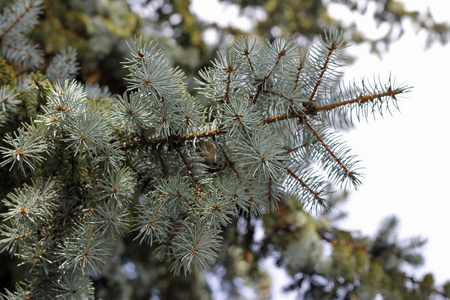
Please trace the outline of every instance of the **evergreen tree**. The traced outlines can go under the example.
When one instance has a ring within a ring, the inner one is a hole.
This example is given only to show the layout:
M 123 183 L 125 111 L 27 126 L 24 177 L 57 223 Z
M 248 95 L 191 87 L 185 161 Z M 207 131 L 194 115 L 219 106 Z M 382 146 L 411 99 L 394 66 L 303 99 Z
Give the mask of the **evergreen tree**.
M 349 0 L 335 0 L 331 1 L 317 0 L 218 0 L 225 6 L 233 5 L 241 10 L 239 14 L 246 17 L 254 22 L 254 27 L 248 31 L 235 23 L 230 25 L 214 20 L 201 20 L 192 9 L 192 0 L 162 0 L 158 1 L 148 0 L 128 0 L 131 6 L 135 12 L 148 19 L 145 26 L 152 36 L 170 40 L 171 47 L 165 50 L 170 52 L 177 64 L 189 71 L 196 73 L 199 66 L 208 65 L 216 50 L 229 46 L 230 40 L 244 33 L 253 35 L 271 40 L 284 35 L 292 35 L 306 45 L 310 44 L 312 39 L 322 32 L 324 27 L 335 27 L 344 32 L 344 36 L 353 43 L 365 43 L 370 45 L 372 51 L 380 55 L 408 29 L 408 24 L 412 24 L 416 30 L 424 30 L 428 35 L 427 46 L 437 41 L 445 44 L 449 39 L 450 27 L 448 23 L 436 21 L 430 12 L 421 12 L 409 9 L 399 0 L 367 0 L 363 1 Z M 346 20 L 336 18 L 333 11 L 338 6 L 374 22 L 387 30 L 378 32 L 375 36 L 361 30 L 358 23 L 347 24 Z M 218 40 L 217 45 L 205 45 L 202 35 L 206 30 L 217 34 Z M 185 53 L 189 53 L 189 59 L 185 59 Z
M 26 280 L 17 286 L 14 292 L 7 290 L 1 297 L 5 299 L 77 299 L 92 298 L 94 292 L 91 278 L 101 273 L 112 260 L 114 241 L 134 227 L 135 239 L 154 248 L 153 257 L 169 262 L 169 270 L 177 275 L 213 266 L 225 235 L 221 233 L 233 222 L 271 212 L 278 213 L 294 199 L 303 207 L 316 210 L 326 210 L 330 204 L 327 196 L 331 181 L 339 187 L 358 186 L 360 182 L 357 161 L 335 131 L 335 124 L 350 125 L 353 118 L 367 118 L 370 113 L 383 112 L 391 105 L 396 106 L 397 96 L 410 90 L 407 86 L 396 85 L 393 80 L 345 86 L 340 82 L 341 52 L 345 45 L 340 31 L 331 31 L 307 52 L 301 51 L 293 39 L 280 38 L 260 46 L 244 36 L 200 74 L 199 89 L 209 101 L 207 107 L 187 92 L 183 79 L 183 72 L 173 67 L 157 46 L 137 38 L 129 43 L 130 55 L 123 64 L 129 74 L 126 78 L 128 89 L 123 95 L 111 96 L 106 88 L 73 81 L 78 69 L 75 50 L 71 48 L 58 53 L 45 69 L 45 76 L 38 71 L 15 81 L 10 65 L 26 70 L 42 68 L 43 53 L 26 38 L 43 6 L 41 0 L 19 0 L 2 9 L 0 37 L 2 75 L 0 92 L 2 132 L 1 153 L 2 179 L 8 180 L 7 172 L 22 176 L 20 181 L 11 184 L 3 203 L 6 210 L 2 215 L 0 249 L 13 255 L 31 269 Z

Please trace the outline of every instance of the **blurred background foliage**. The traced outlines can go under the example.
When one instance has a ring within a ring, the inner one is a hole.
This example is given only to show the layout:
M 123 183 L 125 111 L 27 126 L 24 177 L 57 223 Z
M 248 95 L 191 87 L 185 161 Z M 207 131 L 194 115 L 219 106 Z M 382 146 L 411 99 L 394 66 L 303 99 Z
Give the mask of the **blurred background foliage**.
M 117 245 L 114 258 L 108 270 L 95 279 L 96 299 L 210 299 L 214 296 L 221 299 L 249 299 L 249 294 L 242 291 L 249 290 L 255 299 L 270 299 L 272 279 L 271 271 L 260 266 L 269 264 L 286 272 L 285 290 L 297 293 L 300 299 L 372 299 L 377 295 L 382 295 L 384 299 L 429 299 L 432 295 L 450 298 L 450 283 L 437 287 L 432 274 L 417 277 L 412 270 L 423 263 L 421 248 L 426 241 L 418 236 L 407 240 L 397 240 L 398 218 L 390 217 L 383 221 L 376 236 L 370 237 L 340 229 L 338 221 L 346 215 L 339 211 L 339 205 L 347 196 L 344 192 L 340 198 L 332 199 L 337 205 L 329 212 L 316 214 L 307 212 L 293 199 L 289 199 L 274 213 L 251 219 L 241 218 L 223 232 L 225 245 L 216 265 L 206 273 L 175 277 L 168 272 L 167 266 L 155 259 L 149 247 L 133 241 L 133 234 L 125 236 Z M 193 83 L 192 76 L 209 64 L 217 51 L 229 45 L 241 34 L 247 34 L 259 39 L 273 40 L 277 36 L 290 34 L 306 48 L 315 36 L 331 26 L 344 30 L 346 39 L 352 43 L 369 43 L 375 53 L 382 54 L 388 45 L 396 41 L 405 30 L 425 30 L 428 34 L 428 46 L 434 42 L 447 43 L 450 30 L 448 23 L 436 23 L 429 12 L 408 11 L 400 1 L 388 0 L 218 0 L 223 4 L 238 7 L 240 14 L 252 22 L 250 27 L 200 19 L 194 10 L 190 0 L 67 0 L 44 0 L 44 11 L 37 26 L 30 35 L 41 46 L 48 64 L 57 51 L 69 47 L 77 48 L 81 81 L 108 86 L 112 93 L 122 93 L 126 88 L 123 78 L 126 74 L 121 64 L 127 51 L 125 42 L 135 35 L 143 35 L 147 39 L 156 40 L 167 55 L 187 73 L 187 85 L 192 91 Z M 348 26 L 331 16 L 332 5 L 337 4 L 388 27 L 385 34 L 380 37 L 369 36 L 354 23 Z M 14 283 L 27 276 L 26 270 L 17 267 L 17 261 L 1 253 L 0 258 L 0 291 L 14 288 Z M 23 178 L 17 172 L 0 169 L 0 198 L 4 198 L 6 191 L 23 183 Z M 0 58 L 0 84 L 16 86 L 16 78 L 26 71 L 9 66 Z M 34 113 L 27 110 L 27 94 L 22 93 L 23 107 L 13 119 L 20 121 L 28 120 Z M 16 122 L 7 124 L 0 132 L 2 136 L 20 125 Z M 46 87 L 44 82 L 34 92 L 45 98 Z M 406 20 L 412 24 L 413 28 L 406 28 Z M 8 4 L 1 1 L 0 10 Z M 212 41 L 207 39 L 208 35 L 214 37 Z

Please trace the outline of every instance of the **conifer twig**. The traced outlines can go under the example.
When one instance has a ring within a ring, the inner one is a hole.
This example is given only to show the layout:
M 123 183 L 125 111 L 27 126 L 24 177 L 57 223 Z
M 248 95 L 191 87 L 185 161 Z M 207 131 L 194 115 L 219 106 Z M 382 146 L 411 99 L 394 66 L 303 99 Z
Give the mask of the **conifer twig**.
M 307 146 L 307 143 L 305 143 L 297 147 L 290 149 L 286 151 L 286 154 L 289 154 L 293 152 L 298 151 L 298 150 Z
M 33 58 L 33 55 L 29 52 L 25 50 L 19 48 L 15 46 L 8 44 L 4 45 L 8 48 L 9 48 L 17 52 L 21 53 L 25 55 L 29 58 Z
M 21 21 L 25 16 L 35 5 L 36 4 L 32 2 L 30 5 L 25 5 L 25 10 L 22 14 L 18 16 L 16 20 L 7 28 L 5 30 L 0 36 L 0 44 L 1 44 L 5 36 Z
M 223 98 L 223 101 L 225 101 L 229 100 L 230 89 L 231 79 L 231 75 L 234 70 L 231 66 L 227 66 L 229 67 L 227 68 L 222 69 L 228 73 L 226 81 L 227 83 L 226 88 L 226 92 Z
M 249 55 L 251 54 L 249 53 L 247 48 L 245 48 L 244 51 L 244 55 L 245 55 L 247 59 L 252 72 L 256 72 L 255 71 L 252 61 L 251 63 L 251 60 Z
M 396 100 L 395 96 L 399 94 L 404 92 L 404 89 L 392 89 L 390 86 L 387 91 L 384 92 L 367 95 L 361 95 L 355 98 L 329 104 L 317 107 L 317 111 L 328 111 L 344 106 L 356 103 L 361 104 L 377 99 L 381 101 L 381 98 L 386 97 L 392 97 Z
M 241 182 L 242 180 L 242 179 L 237 169 L 236 168 L 234 163 L 229 157 L 226 153 L 222 145 L 220 144 L 218 144 L 222 151 L 229 167 L 232 169 L 236 176 Z
M 210 129 L 212 130 L 201 131 L 184 135 L 180 135 L 178 136 L 174 135 L 167 137 L 169 138 L 159 137 L 154 138 L 144 141 L 130 141 L 122 143 L 122 149 L 126 150 L 132 148 L 140 146 L 160 146 L 165 144 L 169 142 L 180 143 L 191 140 L 211 137 L 227 133 L 227 131 L 223 129 Z
M 257 99 L 262 91 L 263 87 L 268 79 L 271 75 L 280 62 L 282 57 L 286 55 L 286 50 L 282 50 L 278 55 L 274 65 L 270 71 L 268 73 L 261 81 L 258 85 L 257 90 L 253 99 L 252 103 L 255 104 Z
M 193 168 L 186 156 L 179 148 L 180 147 L 175 147 L 175 149 L 179 155 L 183 162 L 187 168 L 192 179 L 195 185 L 197 196 L 201 195 L 200 194 L 200 189 L 198 181 L 198 179 L 197 179 Z
M 303 69 L 303 67 L 304 67 L 302 62 L 300 61 L 299 67 L 297 68 L 297 72 L 296 76 L 295 83 L 293 90 L 294 92 L 297 89 L 301 73 Z
M 323 69 L 322 70 L 317 80 L 312 93 L 311 94 L 309 99 L 309 103 L 312 103 L 319 87 L 320 86 L 325 73 L 326 72 L 328 68 L 327 68 L 330 61 L 330 59 L 333 53 L 337 48 L 338 50 L 338 46 L 333 43 L 332 43 L 328 49 L 329 49 L 329 51 L 325 60 L 324 64 L 321 69 Z
M 160 160 L 161 165 L 165 179 L 168 179 L 169 177 L 166 163 L 165 162 L 161 152 L 162 152 L 160 148 L 158 148 L 157 151 L 158 156 Z
M 264 119 L 263 124 L 270 124 L 276 122 L 294 118 L 301 117 L 305 115 L 313 115 L 320 111 L 330 111 L 337 108 L 356 103 L 362 104 L 376 99 L 380 100 L 384 97 L 392 97 L 396 101 L 396 95 L 406 92 L 404 91 L 406 90 L 401 88 L 393 89 L 390 86 L 387 91 L 379 93 L 372 94 L 366 95 L 362 95 L 352 99 L 320 106 L 319 107 L 313 106 L 308 108 L 309 111 L 305 113 L 300 113 L 294 111 L 288 114 L 282 114 L 277 116 L 271 117 Z
M 320 196 L 319 192 L 314 191 L 309 185 L 305 182 L 293 171 L 282 162 L 281 163 L 285 168 L 289 175 L 293 177 L 296 180 L 307 190 L 313 195 L 315 199 L 319 201 L 319 203 L 323 204 L 326 201 Z
M 347 176 L 352 180 L 356 180 L 355 175 L 355 173 L 349 170 L 345 165 L 330 148 L 321 137 L 308 121 L 306 118 L 303 118 L 303 121 L 316 138 L 322 145 L 325 149 L 333 158 L 342 168 Z

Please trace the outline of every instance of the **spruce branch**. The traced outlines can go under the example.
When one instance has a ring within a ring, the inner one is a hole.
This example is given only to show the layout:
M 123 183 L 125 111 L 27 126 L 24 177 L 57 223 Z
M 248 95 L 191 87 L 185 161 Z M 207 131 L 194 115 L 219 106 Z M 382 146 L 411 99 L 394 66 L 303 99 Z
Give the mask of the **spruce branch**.
M 8 60 L 20 65 L 24 65 L 25 67 L 36 68 L 42 64 L 43 60 L 43 56 L 42 51 L 38 50 L 36 46 L 31 44 L 31 43 L 25 36 L 34 26 L 38 22 L 37 17 L 42 8 L 42 0 L 20 0 L 6 8 L 0 16 L 0 39 L 0 48 L 2 55 Z
M 317 93 L 318 89 L 321 84 L 324 77 L 325 72 L 328 70 L 328 65 L 333 54 L 340 46 L 333 43 L 328 48 L 329 51 L 324 62 L 322 67 L 321 68 L 321 72 L 319 75 L 315 85 L 311 94 L 309 98 L 309 102 L 312 103 Z
M 409 88 L 392 84 L 341 86 L 339 49 L 343 47 L 342 32 L 330 32 L 305 55 L 293 39 L 285 38 L 265 43 L 260 47 L 247 38 L 240 38 L 232 48 L 222 54 L 200 73 L 201 80 L 199 89 L 211 105 L 207 106 L 187 92 L 183 72 L 172 65 L 156 44 L 137 38 L 128 43 L 131 53 L 122 66 L 128 71 L 128 91 L 120 96 L 111 96 L 108 90 L 97 85 L 84 85 L 72 80 L 77 69 L 75 52 L 69 49 L 58 54 L 47 69 L 48 78 L 38 74 L 30 77 L 30 89 L 36 89 L 33 125 L 24 125 L 13 134 L 7 134 L 0 148 L 3 158 L 0 167 L 17 164 L 26 176 L 55 176 L 60 179 L 47 189 L 45 184 L 26 186 L 8 195 L 4 201 L 7 212 L 1 215 L 3 223 L 0 227 L 0 249 L 16 255 L 33 270 L 31 289 L 35 295 L 49 291 L 52 299 L 63 298 L 72 293 L 80 297 L 90 297 L 93 292 L 89 275 L 100 273 L 112 257 L 112 241 L 128 231 L 132 220 L 136 239 L 156 246 L 155 256 L 169 262 L 171 271 L 177 274 L 210 267 L 217 258 L 221 243 L 221 230 L 241 216 L 258 216 L 262 213 L 274 210 L 291 195 L 304 206 L 328 208 L 326 196 L 331 183 L 321 175 L 325 172 L 335 185 L 344 187 L 349 180 L 355 187 L 360 183 L 354 157 L 335 133 L 328 118 L 341 117 L 354 109 L 357 116 L 366 114 L 369 109 L 382 111 L 391 101 L 396 105 L 396 96 L 405 92 Z M 33 50 L 28 44 L 7 39 L 16 30 L 22 38 L 29 26 L 14 23 L 23 11 L 14 9 L 13 26 L 0 38 L 3 56 L 8 46 Z M 13 88 L 0 87 L 1 116 L 17 110 L 20 106 Z M 9 54 L 18 62 L 24 62 L 32 56 Z M 130 214 L 130 205 L 137 205 L 137 216 Z M 57 168 L 42 164 L 45 157 Z M 413 263 L 416 258 L 412 253 L 406 258 Z M 19 6 L 28 0 L 19 0 Z
M 288 114 L 283 114 L 271 117 L 264 119 L 264 124 L 269 124 L 290 119 L 302 117 L 306 115 L 315 116 L 319 112 L 326 112 L 335 110 L 349 106 L 358 105 L 362 106 L 368 103 L 374 103 L 377 101 L 383 102 L 383 98 L 389 97 L 396 101 L 398 95 L 408 92 L 410 88 L 408 87 L 400 87 L 393 89 L 389 86 L 385 91 L 377 93 L 362 95 L 362 94 L 352 99 L 345 100 L 319 106 L 314 106 L 308 107 L 308 112 L 299 112 L 293 111 Z
M 39 0 L 33 1 L 22 1 L 18 4 L 9 9 L 5 10 L 3 14 L 1 19 L 5 21 L 0 28 L 0 44 L 2 43 L 6 35 L 11 34 L 16 34 L 24 31 L 24 29 L 32 28 L 35 22 L 35 18 L 31 17 L 30 14 L 39 14 L 39 11 L 35 11 L 43 2 Z
M 238 55 L 239 56 L 245 56 L 246 62 L 252 73 L 256 72 L 255 71 L 254 63 L 252 62 L 252 58 L 256 53 L 256 45 L 255 41 L 250 41 L 248 37 L 242 36 L 241 35 L 232 48 L 232 51 Z
M 242 178 L 235 166 L 234 162 L 232 161 L 225 151 L 225 150 L 221 144 L 220 143 L 218 144 L 221 149 L 224 156 L 227 162 L 227 166 L 231 168 L 235 174 L 237 178 L 241 181 L 242 181 Z
M 399 88 L 393 89 L 390 87 L 384 92 L 366 95 L 361 95 L 355 98 L 337 102 L 325 105 L 320 106 L 315 109 L 318 111 L 330 111 L 337 108 L 348 105 L 357 104 L 361 105 L 367 102 L 377 100 L 382 101 L 381 97 L 382 98 L 387 97 L 391 97 L 395 100 L 397 100 L 395 96 L 405 92 L 407 88 Z
M 35 170 L 37 166 L 43 162 L 44 158 L 44 154 L 48 153 L 49 146 L 46 140 L 42 139 L 42 135 L 36 127 L 30 125 L 23 128 L 19 128 L 14 134 L 14 136 L 7 134 L 3 140 L 9 147 L 0 146 L 0 150 L 4 160 L 0 163 L 0 167 L 11 164 L 10 171 L 16 163 L 21 171 L 26 175 L 25 167 Z
M 262 92 L 266 85 L 266 82 L 272 74 L 280 62 L 283 57 L 284 56 L 285 56 L 287 51 L 284 49 L 282 49 L 278 54 L 278 55 L 273 66 L 269 71 L 260 81 L 257 87 L 257 89 L 252 101 L 253 104 L 255 104 L 261 92 Z
M 197 196 L 199 196 L 201 192 L 200 185 L 199 187 L 199 182 L 197 178 L 193 168 L 191 164 L 184 153 L 181 151 L 179 147 L 175 147 L 176 152 L 178 153 L 184 164 L 188 170 L 189 175 L 191 176 L 192 180 L 195 185 L 196 191 Z
M 305 66 L 307 60 L 307 56 L 303 53 L 303 50 L 300 50 L 299 57 L 297 63 L 298 67 L 297 68 L 297 72 L 295 78 L 295 82 L 293 90 L 294 92 L 299 86 L 299 84 L 302 72 Z
M 29 42 L 25 39 L 10 44 L 5 42 L 2 43 L 2 53 L 4 57 L 16 64 L 21 65 L 34 69 L 38 68 L 44 61 L 42 57 L 43 56 L 42 52 L 34 46 L 26 43 Z
M 185 224 L 176 236 L 173 241 L 176 246 L 174 256 L 174 260 L 170 267 L 174 274 L 179 274 L 183 271 L 184 274 L 190 273 L 194 269 L 204 269 L 211 265 L 215 261 L 220 244 L 221 238 L 219 234 L 220 232 L 217 228 L 208 226 L 202 219 L 197 219 L 193 222 L 184 221 Z
M 288 174 L 293 178 L 300 183 L 302 187 L 306 189 L 312 196 L 313 194 L 314 199 L 318 201 L 318 203 L 322 206 L 324 206 L 325 200 L 324 198 L 320 197 L 320 193 L 316 191 L 311 187 L 294 172 L 289 167 L 285 166 L 285 168 Z
M 168 173 L 167 166 L 161 152 L 162 152 L 160 148 L 158 148 L 157 151 L 158 156 L 160 160 L 161 166 L 164 176 L 165 179 L 167 180 L 169 177 Z
M 7 86 L 5 86 L 0 88 L 0 103 L 1 109 L 5 115 L 9 115 L 11 112 L 15 112 L 17 106 L 21 101 L 17 99 L 18 94 L 14 90 Z
M 73 80 L 77 73 L 79 68 L 76 61 L 77 55 L 76 49 L 70 47 L 63 50 L 54 57 L 52 61 L 47 68 L 46 73 L 47 76 L 52 83 L 58 81 L 63 82 L 66 80 Z
M 171 143 L 176 144 L 180 144 L 185 142 L 194 140 L 198 139 L 209 138 L 220 135 L 226 134 L 228 131 L 221 129 L 209 129 L 211 130 L 199 131 L 194 133 L 190 133 L 183 135 L 173 135 L 167 138 L 162 137 L 158 137 L 150 139 L 146 141 L 128 141 L 122 143 L 122 149 L 126 150 L 128 149 L 135 148 L 140 146 L 155 147 L 160 147 L 166 144 L 170 144 Z
M 307 121 L 307 117 L 302 119 L 303 122 L 313 134 L 315 137 L 325 149 L 329 154 L 343 170 L 346 177 L 350 178 L 351 181 L 356 188 L 360 183 L 361 183 L 357 176 L 358 175 L 354 171 L 350 171 L 349 169 L 330 147 L 319 134 L 312 126 L 308 120 Z

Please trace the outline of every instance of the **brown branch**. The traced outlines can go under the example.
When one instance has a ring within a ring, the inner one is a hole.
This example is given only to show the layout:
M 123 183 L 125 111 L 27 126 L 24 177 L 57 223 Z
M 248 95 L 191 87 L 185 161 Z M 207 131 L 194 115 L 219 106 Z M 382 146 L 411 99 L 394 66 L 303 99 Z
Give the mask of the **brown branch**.
M 298 150 L 301 148 L 303 148 L 307 146 L 307 144 L 305 143 L 301 145 L 292 149 L 287 150 L 286 153 L 287 154 L 289 154 Z
M 375 100 L 376 99 L 380 99 L 380 101 L 382 97 L 394 97 L 399 94 L 403 93 L 404 89 L 396 89 L 392 90 L 390 86 L 387 91 L 380 93 L 373 94 L 362 96 L 364 95 L 361 95 L 355 98 L 343 101 L 325 105 L 318 107 L 317 106 L 317 111 L 329 111 L 334 109 L 340 107 L 355 103 L 359 103 L 360 104 Z
M 10 238 L 15 241 L 16 240 L 24 238 L 29 235 L 32 234 L 32 231 L 29 231 L 29 232 L 19 235 L 15 237 Z
M 222 151 L 227 162 L 229 167 L 231 168 L 236 175 L 239 180 L 242 181 L 242 178 L 239 173 L 234 164 L 234 163 L 229 157 L 226 153 L 224 149 L 221 144 L 218 144 Z
M 249 58 L 250 52 L 249 54 L 248 49 L 244 49 L 245 53 L 244 51 L 244 54 L 247 58 L 249 64 L 252 71 L 254 72 L 255 70 L 251 61 L 250 56 Z
M 241 183 L 243 182 L 243 180 L 240 174 L 236 168 L 234 163 L 229 157 L 226 153 L 224 149 L 220 143 L 219 146 L 221 149 L 228 164 L 228 165 L 233 171 Z M 244 191 L 248 194 L 250 193 L 249 189 L 245 187 Z M 250 202 L 254 202 L 253 198 L 251 196 L 249 199 Z
M 338 49 L 338 46 L 333 43 L 330 47 L 329 50 L 327 57 L 323 66 L 322 65 L 322 70 L 317 81 L 309 99 L 309 103 L 311 103 L 313 100 L 321 83 L 325 72 L 326 72 L 328 64 L 329 64 L 331 56 L 336 49 Z
M 301 61 L 300 64 L 297 70 L 296 78 L 295 83 L 295 87 L 294 85 L 293 91 L 295 91 L 297 89 L 299 80 L 300 78 L 301 71 L 302 71 L 304 66 L 303 65 Z
M 62 68 L 60 73 L 58 77 L 58 80 L 62 80 L 61 79 L 65 71 L 68 67 L 70 63 L 70 61 L 72 57 L 71 55 L 70 57 L 65 60 L 65 63 L 63 68 Z
M 223 98 L 224 98 L 224 102 L 226 100 L 228 100 L 230 91 L 231 78 L 231 74 L 234 70 L 230 65 L 228 68 L 224 68 L 222 69 L 228 73 L 227 78 L 225 81 L 227 82 L 226 91 L 226 92 Z
M 10 97 L 6 96 L 1 99 L 0 100 L 0 104 L 8 104 L 9 98 Z
M 274 92 L 275 91 L 266 90 L 268 91 L 264 91 L 264 93 L 272 94 L 273 95 L 278 96 L 287 100 L 290 102 L 293 102 L 293 98 L 288 97 L 280 93 Z
M 355 180 L 355 173 L 349 170 L 344 164 L 335 154 L 320 136 L 314 129 L 311 125 L 307 120 L 305 117 L 303 120 L 306 125 L 317 139 L 323 146 L 326 150 L 333 158 L 343 169 L 347 176 L 353 180 Z
M 262 91 L 262 88 L 265 84 L 267 80 L 271 75 L 281 60 L 281 59 L 285 54 L 286 56 L 286 52 L 287 51 L 283 50 L 278 54 L 278 56 L 274 65 L 267 75 L 262 79 L 260 84 L 259 84 L 255 95 L 253 99 L 252 103 L 255 104 L 257 99 Z
M 146 226 L 149 228 L 150 228 L 154 225 L 153 224 L 155 221 L 161 210 L 160 209 L 159 207 L 156 212 L 153 216 L 151 220 L 148 222 Z
M 89 241 L 90 245 L 89 246 L 84 253 L 82 253 L 81 261 L 84 261 L 88 255 L 88 254 L 92 247 L 92 242 L 96 235 L 95 231 Z
M 284 114 L 264 119 L 263 123 L 268 124 L 276 122 L 294 118 L 301 117 L 305 115 L 313 115 L 320 111 L 328 111 L 347 105 L 358 103 L 362 104 L 376 99 L 380 99 L 384 97 L 393 97 L 395 100 L 395 96 L 404 92 L 404 89 L 394 89 L 394 91 L 390 87 L 387 91 L 380 93 L 373 94 L 362 96 L 362 95 L 355 98 L 343 101 L 325 105 L 319 107 L 313 106 L 308 106 L 306 113 L 299 113 L 294 111 L 289 114 Z
M 136 147 L 141 146 L 156 146 L 165 144 L 169 142 L 181 143 L 189 140 L 193 140 L 197 138 L 205 138 L 220 135 L 227 133 L 227 131 L 223 129 L 210 129 L 212 130 L 203 131 L 192 133 L 185 135 L 175 136 L 171 136 L 167 138 L 159 137 L 151 139 L 147 141 L 140 141 L 122 142 L 122 149 L 126 150 L 127 149 Z
M 6 47 L 7 47 L 14 50 L 15 51 L 19 52 L 29 57 L 29 58 L 33 58 L 33 55 L 29 52 L 22 49 L 21 49 L 9 44 L 7 44 Z
M 257 99 L 259 96 L 262 90 L 262 84 L 260 84 L 259 86 L 258 84 L 257 90 L 253 99 L 252 103 L 255 104 Z
M 294 118 L 296 118 L 302 116 L 298 114 L 298 113 L 294 111 L 289 114 L 284 114 L 268 118 L 263 121 L 264 124 L 268 124 L 272 123 L 289 119 Z
M 273 186 L 272 179 L 273 178 L 269 177 L 269 186 L 268 195 L 269 201 L 270 201 L 274 200 L 273 193 Z M 269 203 L 270 205 L 270 202 Z
M 183 218 L 178 224 L 176 228 L 174 230 L 172 234 L 167 240 L 165 244 L 166 247 L 170 247 L 172 244 L 172 240 L 175 238 L 183 224 L 182 221 L 186 218 Z
M 296 180 L 306 189 L 313 195 L 314 195 L 314 198 L 320 202 L 322 205 L 325 201 L 326 200 L 322 198 L 319 193 L 315 191 L 305 182 L 299 177 L 289 168 L 282 162 L 281 163 L 285 168 L 289 175 L 290 175 Z
M 19 23 L 21 19 L 23 19 L 28 12 L 35 6 L 35 3 L 31 3 L 30 5 L 25 5 L 25 11 L 19 16 L 18 17 L 0 36 L 0 43 L 1 43 L 6 35 Z
M 168 179 L 169 177 L 168 173 L 167 166 L 162 155 L 162 153 L 161 149 L 158 148 L 157 151 L 158 156 L 160 160 L 161 166 L 163 170 L 163 172 L 165 179 Z
M 175 149 L 179 155 L 183 162 L 187 168 L 190 174 L 195 185 L 197 197 L 198 196 L 200 195 L 200 188 L 198 183 L 198 179 L 196 177 L 194 170 L 192 166 L 185 155 L 179 148 L 180 147 L 175 147 Z

